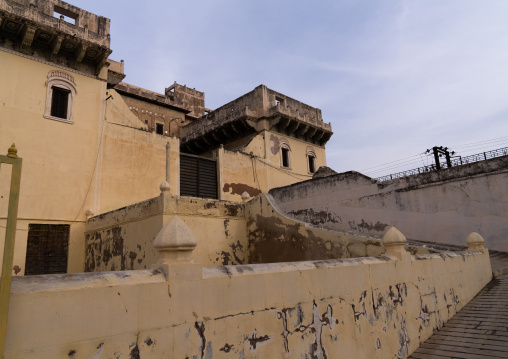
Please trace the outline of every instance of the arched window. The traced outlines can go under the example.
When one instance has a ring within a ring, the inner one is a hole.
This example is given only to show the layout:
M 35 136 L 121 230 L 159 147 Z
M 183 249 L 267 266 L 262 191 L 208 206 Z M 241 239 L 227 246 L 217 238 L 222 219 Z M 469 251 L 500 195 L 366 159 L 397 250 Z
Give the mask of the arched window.
M 56 70 L 48 72 L 47 92 L 45 112 L 44 117 L 50 119 L 73 124 L 73 106 L 74 98 L 77 92 L 76 89 L 76 83 L 74 77 L 64 71 Z
M 317 166 L 316 161 L 316 157 L 317 159 L 314 149 L 310 146 L 308 146 L 306 150 L 307 154 L 308 172 L 311 173 L 315 173 L 317 169 L 316 166 Z
M 281 166 L 287 168 L 291 168 L 291 157 L 290 155 L 291 149 L 287 140 L 283 138 L 282 137 L 279 141 L 280 145 L 281 159 Z

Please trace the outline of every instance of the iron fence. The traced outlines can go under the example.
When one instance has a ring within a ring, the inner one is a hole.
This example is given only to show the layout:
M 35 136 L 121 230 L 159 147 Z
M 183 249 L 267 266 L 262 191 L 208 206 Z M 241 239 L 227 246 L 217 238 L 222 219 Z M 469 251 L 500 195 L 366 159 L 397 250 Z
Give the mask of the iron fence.
M 463 157 L 459 156 L 452 157 L 451 162 L 451 167 L 454 167 L 467 164 L 486 160 L 498 157 L 507 156 L 508 154 L 508 147 L 498 149 L 484 152 L 468 156 Z M 417 168 L 387 175 L 381 177 L 375 178 L 378 182 L 382 182 L 414 175 L 430 172 L 436 170 L 436 164 L 431 165 Z M 442 162 L 444 163 L 440 163 L 441 168 L 448 168 L 447 162 Z

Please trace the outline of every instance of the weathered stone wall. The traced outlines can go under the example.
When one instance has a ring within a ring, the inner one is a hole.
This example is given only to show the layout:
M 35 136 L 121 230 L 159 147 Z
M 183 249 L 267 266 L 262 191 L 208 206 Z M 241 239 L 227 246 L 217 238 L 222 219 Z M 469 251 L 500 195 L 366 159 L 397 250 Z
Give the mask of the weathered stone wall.
M 215 128 L 218 128 L 241 118 L 247 118 L 251 121 L 249 125 L 258 130 L 267 129 L 262 121 L 257 124 L 255 123 L 269 117 L 276 117 L 280 115 L 284 117 L 290 117 L 304 124 L 310 124 L 324 130 L 327 134 L 327 139 L 321 144 L 324 145 L 331 135 L 331 124 L 323 122 L 320 109 L 315 108 L 270 89 L 263 85 L 260 85 L 252 91 L 222 106 L 184 127 L 181 129 L 182 141 L 184 143 L 201 136 Z M 288 130 L 294 137 L 296 128 L 293 128 L 292 131 Z M 301 130 L 306 126 L 302 125 Z
M 459 252 L 414 257 L 401 261 L 386 257 L 259 265 L 209 267 L 170 265 L 168 279 L 160 272 L 150 270 L 22 277 L 13 278 L 6 342 L 5 358 L 163 358 L 304 358 L 404 358 L 465 305 L 492 278 L 488 252 Z
M 383 234 L 390 226 L 397 226 L 409 239 L 452 244 L 462 244 L 462 240 L 469 233 L 475 231 L 481 233 L 485 239 L 487 247 L 495 250 L 508 251 L 508 156 L 489 160 L 381 183 L 359 173 L 348 172 L 315 179 L 276 189 L 270 191 L 281 209 L 294 218 L 326 228 L 352 231 L 375 235 Z
M 347 233 L 342 231 L 332 231 L 316 227 L 300 221 L 296 221 L 282 214 L 278 209 L 270 195 L 262 194 L 246 203 L 246 211 L 248 243 L 248 263 L 268 263 L 346 258 L 357 257 L 378 256 L 384 253 L 385 249 L 379 239 L 370 236 Z
M 266 193 L 272 188 L 290 184 L 312 178 L 312 173 L 309 172 L 307 153 L 310 149 L 315 157 L 316 169 L 320 166 L 326 166 L 326 155 L 324 146 L 312 145 L 303 141 L 271 131 L 263 131 L 253 136 L 249 143 L 232 150 L 218 149 L 220 172 L 220 179 L 219 192 L 222 199 L 237 201 L 241 201 L 241 194 L 246 191 L 252 198 L 261 192 Z M 289 157 L 290 167 L 282 167 L 281 142 L 290 147 Z
M 219 201 L 188 197 L 176 197 L 169 195 L 163 195 L 151 199 L 91 218 L 87 222 L 85 233 L 85 271 L 90 272 L 141 269 L 149 268 L 158 260 L 158 254 L 153 245 L 154 239 L 162 228 L 174 215 L 178 215 L 187 225 L 198 239 L 199 245 L 194 254 L 194 260 L 201 265 L 222 265 L 246 263 L 246 252 L 247 244 L 245 232 L 245 218 L 243 205 L 238 203 Z
M 178 197 L 162 194 L 155 198 L 90 218 L 87 222 L 85 232 L 85 272 L 143 269 L 149 269 L 160 258 L 153 244 L 156 237 L 166 224 L 176 215 L 180 217 L 197 239 L 198 245 L 194 252 L 194 260 L 201 265 L 231 265 L 252 264 L 378 256 L 386 252 L 379 238 L 368 235 L 323 229 L 289 218 L 279 211 L 270 195 L 261 194 L 245 204 L 232 202 L 188 197 Z M 407 245 L 406 247 L 411 253 L 426 254 L 433 251 L 426 248 Z

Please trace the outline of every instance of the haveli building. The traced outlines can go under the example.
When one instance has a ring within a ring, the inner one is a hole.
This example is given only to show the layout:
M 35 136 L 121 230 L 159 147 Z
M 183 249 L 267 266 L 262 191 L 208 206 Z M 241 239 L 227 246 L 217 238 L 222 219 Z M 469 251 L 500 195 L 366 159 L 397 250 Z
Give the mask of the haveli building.
M 124 83 L 124 63 L 110 60 L 110 20 L 58 0 L 0 0 L 0 89 L 0 150 L 15 143 L 23 163 L 10 301 L 1 304 L 9 308 L 5 334 L 4 358 L 263 358 L 282 357 L 339 358 L 406 357 L 477 294 L 492 277 L 489 253 L 480 234 L 460 231 L 458 240 L 467 250 L 451 251 L 410 244 L 394 226 L 400 222 L 416 238 L 423 230 L 415 229 L 421 207 L 432 207 L 434 193 L 460 177 L 462 188 L 482 199 L 483 167 L 469 170 L 477 179 L 467 183 L 458 173 L 434 174 L 420 180 L 404 179 L 382 184 L 356 173 L 335 174 L 327 168 L 325 146 L 332 134 L 331 125 L 323 122 L 321 111 L 262 85 L 213 111 L 205 107 L 205 93 L 174 83 L 161 94 Z M 9 167 L 2 165 L 0 176 L 0 236 L 4 238 L 9 194 Z M 481 207 L 462 207 L 462 196 L 454 192 L 453 203 L 459 203 L 452 230 L 463 225 L 462 211 L 481 217 Z M 489 181 L 503 187 L 503 162 L 485 164 L 496 173 Z M 421 203 L 412 191 L 424 188 L 429 198 Z M 447 196 L 437 211 L 450 212 Z M 487 221 L 499 214 L 489 211 Z M 431 235 L 442 236 L 448 229 Z
M 271 188 L 310 178 L 319 167 L 326 165 L 325 145 L 332 135 L 331 126 L 322 121 L 321 111 L 261 85 L 249 93 L 213 111 L 205 108 L 205 93 L 175 83 L 161 94 L 124 83 L 124 63 L 110 60 L 110 20 L 93 14 L 61 1 L 17 1 L 1 0 L 0 5 L 0 55 L 2 83 L 11 85 L 2 87 L 0 95 L 2 101 L 0 146 L 7 148 L 14 142 L 24 160 L 15 261 L 16 274 L 22 275 L 30 266 L 29 273 L 53 273 L 42 252 L 61 258 L 55 272 L 81 272 L 84 268 L 84 229 L 86 218 L 156 196 L 161 182 L 166 179 L 166 142 L 171 144 L 171 167 L 169 179 L 172 194 L 240 201 L 244 191 L 252 197 Z M 0 222 L 6 219 L 8 181 L 1 185 Z M 41 235 L 49 238 L 42 247 L 33 243 L 41 243 Z

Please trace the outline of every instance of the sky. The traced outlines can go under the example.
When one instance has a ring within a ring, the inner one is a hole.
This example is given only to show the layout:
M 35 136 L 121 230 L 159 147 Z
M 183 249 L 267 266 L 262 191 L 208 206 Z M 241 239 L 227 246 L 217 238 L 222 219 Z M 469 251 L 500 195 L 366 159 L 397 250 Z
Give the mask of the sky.
M 354 0 L 307 1 L 295 0 L 214 0 L 200 1 L 148 0 L 142 1 L 120 0 L 67 0 L 72 4 L 91 12 L 111 19 L 111 60 L 125 60 L 125 82 L 161 93 L 175 81 L 205 92 L 205 106 L 214 109 L 250 91 L 260 84 L 322 110 L 323 120 L 331 123 L 334 134 L 326 145 L 327 165 L 338 172 L 354 170 L 376 177 L 432 163 L 432 158 L 421 154 L 433 146 L 445 146 L 463 156 L 508 146 L 508 0 L 407 0 L 360 1 Z

